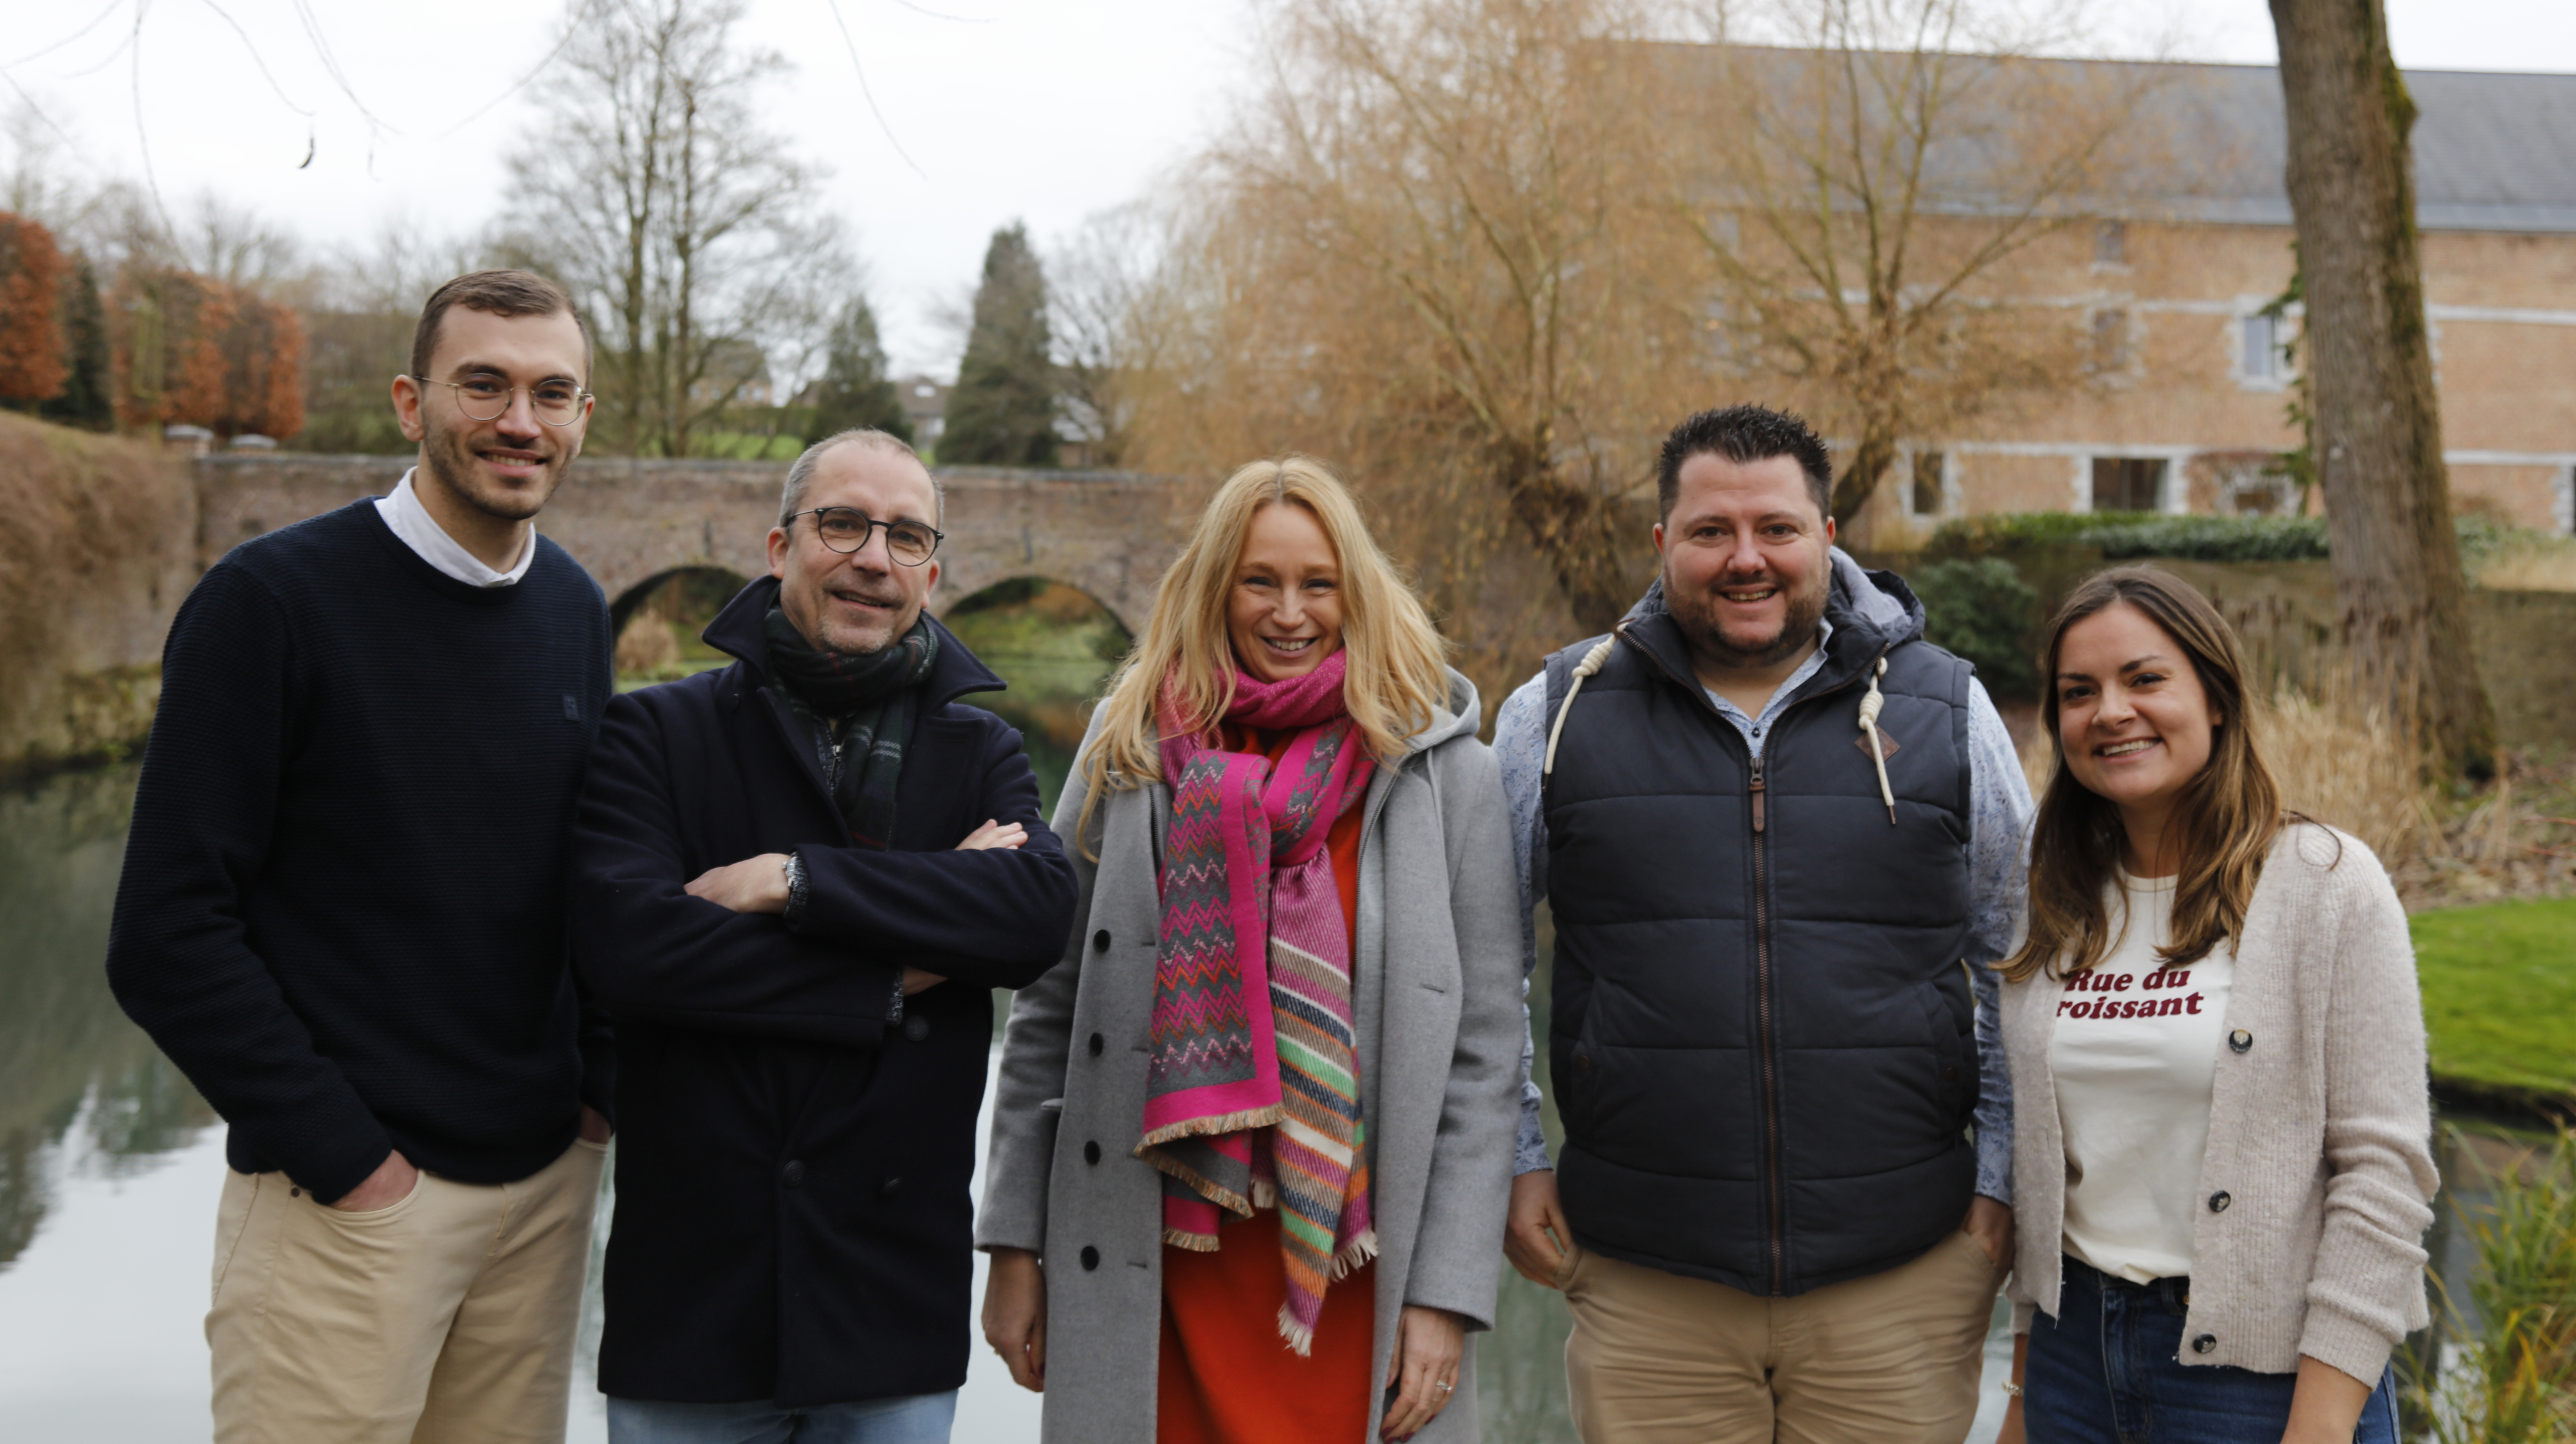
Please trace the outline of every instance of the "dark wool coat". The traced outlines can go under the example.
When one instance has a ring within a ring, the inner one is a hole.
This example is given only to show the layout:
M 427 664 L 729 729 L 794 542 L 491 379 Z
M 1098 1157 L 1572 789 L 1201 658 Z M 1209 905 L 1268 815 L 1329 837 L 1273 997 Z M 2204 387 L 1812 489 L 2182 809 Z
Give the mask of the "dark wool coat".
M 778 588 L 766 578 L 744 589 L 705 634 L 735 665 L 612 700 L 591 765 L 573 843 L 572 906 L 576 964 L 616 1021 L 621 1062 L 614 1213 L 607 1253 L 600 1386 L 612 1396 L 673 1401 L 773 1400 L 796 1407 L 934 1392 L 961 1386 L 967 1367 L 974 1135 L 992 1036 L 991 988 L 1027 985 L 1056 961 L 1075 903 L 1073 869 L 1040 817 L 1038 786 L 1015 730 L 955 698 L 1003 684 L 944 629 L 899 787 L 893 849 L 850 847 L 816 759 L 768 675 L 761 621 Z M 684 885 L 712 867 L 792 849 L 805 859 L 811 892 L 799 928 L 685 895 Z M 953 851 L 987 817 L 1023 823 L 1029 839 L 1020 850 Z M 908 998 L 891 1018 L 900 969 L 911 964 L 952 979 Z

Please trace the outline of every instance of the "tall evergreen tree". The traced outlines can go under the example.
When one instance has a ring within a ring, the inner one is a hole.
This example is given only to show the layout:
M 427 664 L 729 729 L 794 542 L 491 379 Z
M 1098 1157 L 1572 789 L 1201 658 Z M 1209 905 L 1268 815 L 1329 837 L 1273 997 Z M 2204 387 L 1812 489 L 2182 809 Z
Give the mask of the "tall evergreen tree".
M 815 413 L 808 431 L 815 441 L 852 428 L 874 428 L 913 442 L 913 430 L 888 371 L 874 312 L 864 296 L 853 298 L 837 317 L 827 340 L 825 370 L 815 389 Z
M 61 311 L 68 375 L 62 390 L 42 405 L 40 415 L 57 422 L 99 430 L 109 429 L 114 422 L 111 386 L 111 354 L 107 319 L 96 274 L 91 261 L 82 256 L 65 280 Z
M 1046 466 L 1058 465 L 1058 438 L 1054 428 L 1058 376 L 1051 355 L 1045 280 L 1022 223 L 1016 222 L 994 233 L 986 256 L 959 378 L 948 400 L 937 456 L 946 463 Z

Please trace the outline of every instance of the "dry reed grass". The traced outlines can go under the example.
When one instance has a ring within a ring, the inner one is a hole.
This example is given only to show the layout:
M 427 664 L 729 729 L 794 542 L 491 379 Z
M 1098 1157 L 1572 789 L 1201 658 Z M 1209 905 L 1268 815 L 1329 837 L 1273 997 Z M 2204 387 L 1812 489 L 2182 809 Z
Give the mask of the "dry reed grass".
M 2380 715 L 2343 701 L 2349 691 L 2327 687 L 2323 699 L 2286 687 L 2255 704 L 2253 721 L 2258 748 L 2282 789 L 2285 807 L 2358 836 L 2383 860 L 2409 909 L 2576 892 L 2576 768 L 2563 761 L 2548 767 L 2526 755 L 2503 758 L 2497 779 L 2476 789 L 2451 790 L 2427 784 L 2415 768 L 2413 747 Z M 2035 797 L 2043 790 L 2056 764 L 2054 749 L 2044 732 L 2035 731 L 2019 753 Z
M 2576 538 L 2558 537 L 2528 531 L 2515 533 L 2475 566 L 2475 584 L 2491 590 L 2576 591 Z

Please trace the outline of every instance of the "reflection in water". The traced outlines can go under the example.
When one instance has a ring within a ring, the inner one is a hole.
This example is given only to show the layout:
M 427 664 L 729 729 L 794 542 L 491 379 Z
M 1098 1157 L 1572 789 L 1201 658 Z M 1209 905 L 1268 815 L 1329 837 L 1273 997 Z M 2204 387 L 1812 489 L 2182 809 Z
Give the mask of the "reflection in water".
M 82 1171 L 117 1178 L 148 1169 L 155 1158 L 190 1143 L 214 1116 L 183 1077 L 119 1011 L 103 973 L 106 939 L 137 769 L 127 766 L 59 777 L 0 796 L 0 935 L 7 936 L 6 965 L 0 967 L 0 1270 L 5 1270 L 33 1240 L 52 1202 L 50 1181 L 66 1149 Z

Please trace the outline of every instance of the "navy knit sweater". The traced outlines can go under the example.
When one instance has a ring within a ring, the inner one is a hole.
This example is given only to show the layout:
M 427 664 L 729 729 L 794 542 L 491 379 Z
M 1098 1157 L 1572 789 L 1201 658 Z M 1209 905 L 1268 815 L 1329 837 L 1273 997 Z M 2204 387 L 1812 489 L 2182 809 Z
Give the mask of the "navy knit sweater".
M 326 1203 L 356 1187 L 397 1147 L 414 1165 L 464 1182 L 505 1183 L 541 1170 L 570 1144 L 583 1100 L 610 1111 L 608 1033 L 580 1003 L 567 960 L 564 868 L 573 810 L 610 683 L 609 625 L 600 589 L 558 546 L 539 536 L 535 562 L 517 585 L 482 590 L 446 577 L 409 550 L 365 500 L 242 544 L 207 573 L 180 608 L 165 646 L 160 704 L 148 741 L 109 945 L 108 977 L 121 1003 L 229 1122 L 229 1162 L 241 1172 L 281 1170 Z

